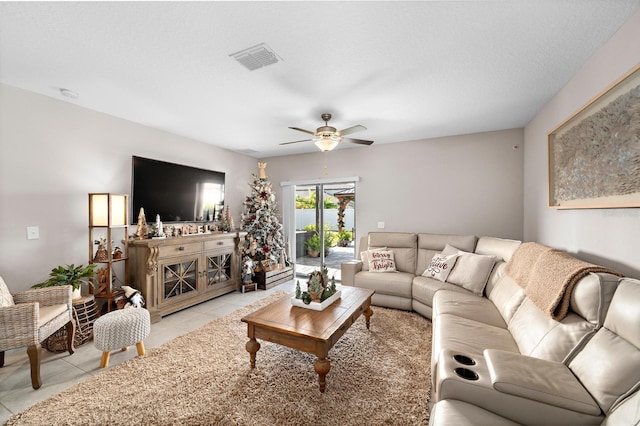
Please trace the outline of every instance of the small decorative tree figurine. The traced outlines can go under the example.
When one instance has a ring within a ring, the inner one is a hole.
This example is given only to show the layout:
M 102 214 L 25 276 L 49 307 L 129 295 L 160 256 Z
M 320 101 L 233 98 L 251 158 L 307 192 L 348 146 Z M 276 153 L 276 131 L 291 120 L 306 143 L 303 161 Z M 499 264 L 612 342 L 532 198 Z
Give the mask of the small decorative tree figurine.
M 259 176 L 254 175 L 254 180 L 251 186 L 251 194 L 247 196 L 244 202 L 244 210 L 241 216 L 242 222 L 242 229 L 248 233 L 241 245 L 242 256 L 249 256 L 254 262 L 270 259 L 277 263 L 281 259 L 281 254 L 284 249 L 284 238 L 282 226 L 278 221 L 275 196 L 272 192 L 272 186 L 265 173 L 266 163 L 258 163 L 259 169 Z
M 309 275 L 309 279 L 307 283 L 307 291 L 301 292 L 299 281 L 296 284 L 296 288 L 295 299 L 301 299 L 306 304 L 313 302 L 321 302 L 327 299 L 336 293 L 335 276 L 332 277 L 329 285 L 328 271 L 325 266 L 321 271 L 315 270 Z
M 135 235 L 136 235 L 138 239 L 143 239 L 147 238 L 148 233 L 148 229 L 146 221 L 145 213 L 144 212 L 144 208 L 141 207 L 139 212 L 137 229 Z

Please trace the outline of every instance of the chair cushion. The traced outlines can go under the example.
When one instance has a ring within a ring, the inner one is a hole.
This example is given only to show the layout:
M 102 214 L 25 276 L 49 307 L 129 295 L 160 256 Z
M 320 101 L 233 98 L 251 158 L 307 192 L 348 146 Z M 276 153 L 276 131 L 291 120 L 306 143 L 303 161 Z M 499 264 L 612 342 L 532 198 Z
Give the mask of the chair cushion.
M 9 291 L 9 290 L 1 276 L 0 279 L 0 307 L 12 306 L 15 304 L 14 301 L 13 297 Z
M 64 304 L 58 304 L 54 305 L 44 306 L 40 305 L 39 310 L 39 322 L 38 326 L 40 327 L 46 324 L 55 318 L 67 311 L 68 307 Z

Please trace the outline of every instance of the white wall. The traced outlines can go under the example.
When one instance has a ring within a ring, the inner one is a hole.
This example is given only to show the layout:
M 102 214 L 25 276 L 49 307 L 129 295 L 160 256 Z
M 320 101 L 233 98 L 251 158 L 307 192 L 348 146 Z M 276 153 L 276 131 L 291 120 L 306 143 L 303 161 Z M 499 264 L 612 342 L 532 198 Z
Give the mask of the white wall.
M 569 251 L 581 259 L 613 268 L 629 276 L 640 277 L 640 209 L 610 209 L 556 210 L 548 208 L 547 134 L 555 127 L 640 62 L 640 12 L 638 12 L 605 44 L 596 53 L 554 98 L 536 116 L 525 128 L 525 195 L 524 238 L 529 241 L 536 241 Z
M 226 200 L 234 217 L 235 224 L 239 224 L 243 198 L 249 191 L 248 183 L 253 180 L 251 174 L 257 172 L 257 161 L 250 157 L 181 137 L 10 86 L 0 85 L 0 273 L 12 291 L 27 289 L 33 284 L 46 279 L 50 269 L 60 264 L 86 264 L 88 260 L 88 192 L 130 193 L 131 167 L 131 156 L 135 155 L 220 171 L 226 173 Z M 40 240 L 26 240 L 26 226 L 39 226 Z
M 359 236 L 377 230 L 378 221 L 386 222 L 384 231 L 420 232 L 486 235 L 518 239 L 522 239 L 523 215 L 523 134 L 522 129 L 515 129 L 460 136 L 335 150 L 325 154 L 320 152 L 303 155 L 267 158 L 267 175 L 272 180 L 277 199 L 281 199 L 280 182 L 357 176 L 361 179 L 356 185 L 356 231 Z

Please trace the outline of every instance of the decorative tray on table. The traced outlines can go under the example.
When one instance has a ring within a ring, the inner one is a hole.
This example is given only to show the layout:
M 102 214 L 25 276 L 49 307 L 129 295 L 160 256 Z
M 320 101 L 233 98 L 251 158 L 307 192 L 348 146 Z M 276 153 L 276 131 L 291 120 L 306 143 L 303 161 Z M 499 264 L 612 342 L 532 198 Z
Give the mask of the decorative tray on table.
M 320 311 L 324 310 L 325 308 L 329 306 L 341 297 L 341 290 L 337 290 L 333 295 L 321 302 L 310 302 L 309 304 L 305 304 L 302 299 L 295 298 L 295 296 L 291 297 L 291 305 L 313 310 Z

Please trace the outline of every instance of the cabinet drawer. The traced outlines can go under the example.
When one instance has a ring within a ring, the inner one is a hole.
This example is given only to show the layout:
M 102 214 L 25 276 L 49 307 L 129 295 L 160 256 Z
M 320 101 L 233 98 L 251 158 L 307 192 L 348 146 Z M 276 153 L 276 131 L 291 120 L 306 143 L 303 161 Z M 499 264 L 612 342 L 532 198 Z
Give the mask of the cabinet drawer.
M 202 250 L 202 243 L 198 242 L 193 243 L 180 244 L 172 245 L 168 245 L 159 247 L 159 258 L 169 257 L 188 254 L 199 254 Z
M 204 246 L 204 250 L 218 249 L 225 248 L 229 248 L 233 249 L 234 245 L 234 243 L 233 239 L 228 238 L 230 239 L 221 239 L 217 240 L 205 241 Z
M 353 317 L 349 317 L 345 322 L 331 337 L 331 346 L 335 345 L 342 335 L 348 330 L 350 326 L 353 322 Z

